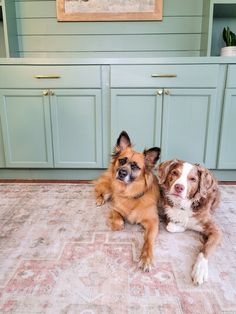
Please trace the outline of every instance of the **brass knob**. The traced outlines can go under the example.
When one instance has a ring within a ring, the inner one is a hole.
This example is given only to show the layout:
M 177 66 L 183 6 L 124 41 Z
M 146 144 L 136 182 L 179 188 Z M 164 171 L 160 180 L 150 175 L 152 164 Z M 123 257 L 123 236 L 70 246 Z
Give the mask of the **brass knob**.
M 55 92 L 51 90 L 50 89 L 50 94 L 51 96 L 55 95 Z
M 157 90 L 156 94 L 158 95 L 162 95 L 163 94 L 163 90 L 162 89 L 158 89 L 160 90 Z
M 48 96 L 49 92 L 48 90 L 44 90 L 43 92 L 43 96 Z
M 170 90 L 166 90 L 164 91 L 165 95 L 170 95 Z

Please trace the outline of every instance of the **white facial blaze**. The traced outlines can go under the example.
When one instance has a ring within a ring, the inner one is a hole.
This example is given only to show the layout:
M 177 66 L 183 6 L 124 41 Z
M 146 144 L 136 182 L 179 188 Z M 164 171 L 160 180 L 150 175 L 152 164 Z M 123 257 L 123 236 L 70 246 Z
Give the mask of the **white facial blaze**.
M 190 173 L 194 166 L 190 164 L 185 162 L 183 165 L 181 174 L 179 178 L 175 181 L 171 187 L 169 192 L 167 193 L 168 198 L 171 202 L 170 206 L 165 208 L 165 213 L 170 220 L 169 224 L 167 226 L 167 230 L 170 232 L 182 232 L 189 229 L 201 232 L 204 230 L 201 224 L 198 219 L 193 216 L 192 203 L 191 199 L 187 199 L 188 187 L 188 177 Z M 179 184 L 184 187 L 183 191 L 179 193 L 175 189 L 175 184 Z
M 188 184 L 188 180 L 187 182 L 188 175 L 192 169 L 193 167 L 193 165 L 189 163 L 185 162 L 183 165 L 182 173 L 180 177 L 176 180 L 171 188 L 171 193 L 173 193 L 175 192 L 175 188 L 173 187 L 177 184 L 180 184 L 184 186 L 184 189 L 182 193 L 181 194 L 182 198 L 186 198 L 187 194 Z

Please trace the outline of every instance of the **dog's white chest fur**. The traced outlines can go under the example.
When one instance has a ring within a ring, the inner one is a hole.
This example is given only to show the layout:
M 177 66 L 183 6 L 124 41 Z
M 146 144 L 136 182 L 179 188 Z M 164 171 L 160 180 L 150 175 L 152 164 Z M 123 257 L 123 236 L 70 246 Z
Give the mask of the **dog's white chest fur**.
M 168 217 L 170 220 L 169 224 L 167 226 L 167 230 L 171 232 L 182 232 L 186 230 L 187 229 L 189 229 L 201 232 L 202 231 L 202 227 L 199 223 L 197 219 L 193 216 L 193 212 L 191 206 L 187 203 L 189 202 L 184 202 L 184 203 L 177 206 L 176 205 L 172 207 L 165 208 L 165 213 Z
M 192 215 L 191 210 L 189 209 L 183 209 L 173 206 L 175 207 L 170 207 L 165 209 L 165 212 L 170 220 L 175 223 L 177 223 L 183 226 L 186 226 L 188 223 L 189 219 Z

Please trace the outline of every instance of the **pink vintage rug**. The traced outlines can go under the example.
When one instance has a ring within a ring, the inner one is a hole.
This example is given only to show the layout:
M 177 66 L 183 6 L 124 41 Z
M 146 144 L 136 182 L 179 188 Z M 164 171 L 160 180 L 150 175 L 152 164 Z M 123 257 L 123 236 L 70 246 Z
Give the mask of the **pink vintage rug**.
M 209 263 L 209 281 L 200 287 L 193 286 L 190 278 L 191 268 L 201 245 L 201 236 L 197 233 L 188 231 L 182 234 L 170 234 L 161 226 L 155 249 L 156 265 L 150 273 L 143 273 L 137 269 L 137 263 L 143 241 L 143 231 L 140 227 L 127 224 L 123 232 L 111 232 L 106 224 L 106 216 L 108 212 L 108 205 L 98 208 L 94 205 L 93 185 L 62 184 L 10 183 L 0 185 L 0 313 L 24 313 L 103 314 L 114 313 L 145 314 L 170 314 L 174 313 L 215 314 L 221 313 L 228 314 L 236 314 L 236 186 L 222 186 L 222 204 L 215 217 L 224 232 L 224 241 Z

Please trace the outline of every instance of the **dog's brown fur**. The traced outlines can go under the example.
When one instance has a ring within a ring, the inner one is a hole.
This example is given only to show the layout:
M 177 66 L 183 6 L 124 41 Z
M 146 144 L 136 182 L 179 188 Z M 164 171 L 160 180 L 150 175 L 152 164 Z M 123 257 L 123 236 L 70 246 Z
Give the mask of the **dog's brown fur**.
M 222 237 L 222 232 L 217 224 L 213 221 L 212 214 L 219 205 L 220 201 L 220 192 L 217 180 L 216 180 L 211 172 L 206 168 L 196 163 L 188 175 L 187 188 L 187 194 L 186 199 L 189 200 L 189 210 L 191 209 L 192 214 L 191 218 L 196 222 L 190 226 L 186 225 L 186 229 L 191 229 L 200 231 L 204 236 L 204 243 L 201 252 L 207 261 L 221 241 Z M 175 160 L 166 161 L 160 164 L 158 168 L 159 182 L 162 193 L 162 199 L 164 211 L 167 213 L 167 222 L 169 223 L 172 217 L 169 216 L 168 208 L 176 206 L 170 202 L 170 196 L 168 196 L 172 186 L 173 186 L 182 173 L 182 169 L 185 162 L 184 161 L 175 159 Z M 200 284 L 205 280 L 199 279 L 194 270 L 192 275 L 194 283 Z
M 140 261 L 140 268 L 148 272 L 153 261 L 153 250 L 155 238 L 158 232 L 159 219 L 158 218 L 157 206 L 160 196 L 159 189 L 156 177 L 153 175 L 152 170 L 160 155 L 160 149 L 156 147 L 146 150 L 142 154 L 133 150 L 128 134 L 123 131 L 119 136 L 109 168 L 95 183 L 96 204 L 99 206 L 109 199 L 111 200 L 111 211 L 109 217 L 109 223 L 112 230 L 122 230 L 124 227 L 124 220 L 134 223 L 141 224 L 145 230 L 144 243 L 141 254 Z M 127 179 L 122 177 L 127 173 Z

